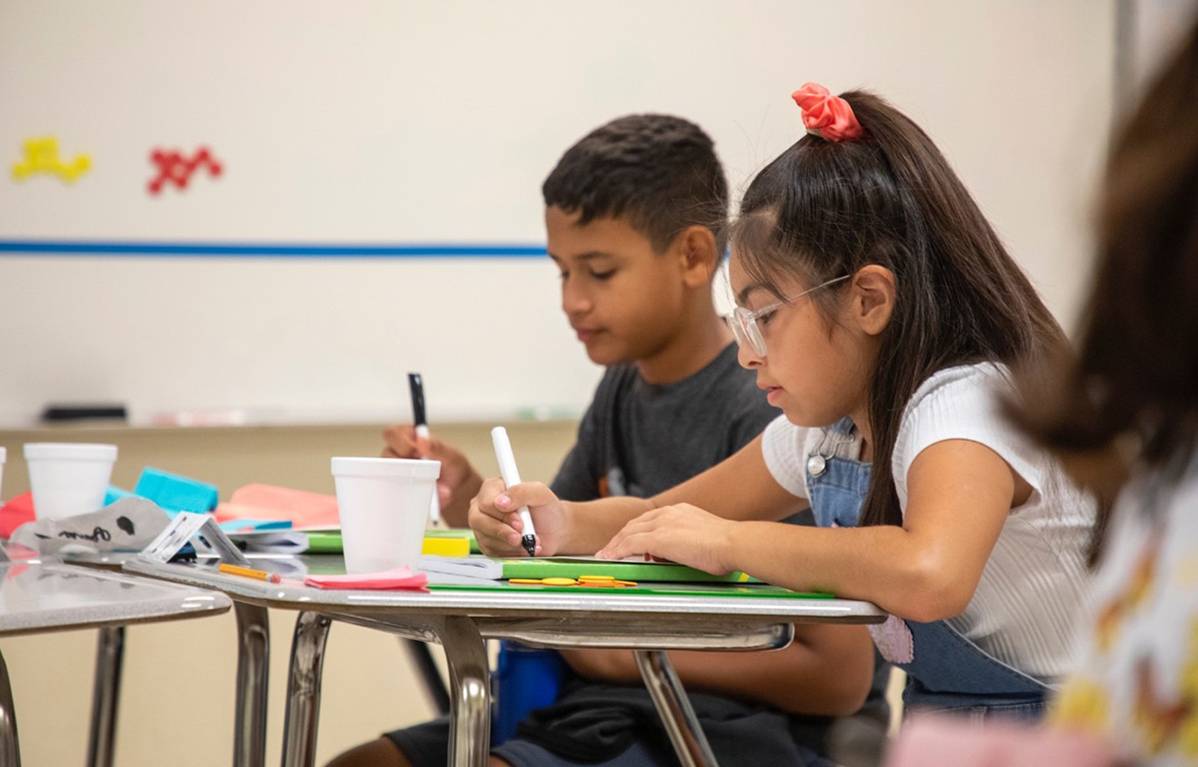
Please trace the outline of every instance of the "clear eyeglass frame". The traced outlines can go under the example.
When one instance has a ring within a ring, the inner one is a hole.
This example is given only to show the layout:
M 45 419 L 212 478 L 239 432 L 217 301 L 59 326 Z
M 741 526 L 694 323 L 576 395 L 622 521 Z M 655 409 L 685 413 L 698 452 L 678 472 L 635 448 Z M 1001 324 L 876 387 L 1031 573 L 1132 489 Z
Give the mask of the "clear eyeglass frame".
M 765 339 L 758 320 L 776 311 L 782 307 L 793 303 L 821 289 L 849 279 L 852 275 L 843 275 L 815 286 L 796 295 L 754 310 L 738 306 L 724 318 L 738 343 L 742 347 L 747 345 L 758 357 L 765 357 L 767 352 Z

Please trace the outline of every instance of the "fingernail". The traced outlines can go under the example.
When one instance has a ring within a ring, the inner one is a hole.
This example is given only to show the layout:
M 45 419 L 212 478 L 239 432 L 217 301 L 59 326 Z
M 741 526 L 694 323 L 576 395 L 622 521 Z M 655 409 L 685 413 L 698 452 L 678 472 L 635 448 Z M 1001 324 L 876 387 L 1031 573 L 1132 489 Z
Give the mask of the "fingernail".
M 500 494 L 502 495 L 497 496 L 495 500 L 496 505 L 502 507 L 506 507 L 510 505 L 511 501 L 510 497 L 504 494 Z

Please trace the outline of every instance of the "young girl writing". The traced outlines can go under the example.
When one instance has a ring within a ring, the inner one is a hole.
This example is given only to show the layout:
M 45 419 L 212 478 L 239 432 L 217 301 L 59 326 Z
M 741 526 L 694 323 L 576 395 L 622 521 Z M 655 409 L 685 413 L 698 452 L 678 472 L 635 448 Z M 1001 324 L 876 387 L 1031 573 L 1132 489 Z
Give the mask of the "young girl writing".
M 700 476 L 648 500 L 615 499 L 579 504 L 561 503 L 543 485 L 528 483 L 507 490 L 498 480 L 485 483 L 471 510 L 471 524 L 488 552 L 516 554 L 522 529 L 514 509 L 530 504 L 545 554 L 594 552 L 615 558 L 646 553 L 719 573 L 738 569 L 775 584 L 873 601 L 895 616 L 872 632 L 882 656 L 909 672 L 906 700 L 911 706 L 1036 715 L 1052 683 L 1067 671 L 1070 631 L 1083 585 L 1086 548 L 1094 518 L 1094 504 L 1070 485 L 1051 460 L 1003 422 L 996 394 L 1008 389 L 1008 365 L 1048 355 L 1065 344 L 1060 330 L 940 152 L 918 126 L 877 96 L 858 91 L 838 97 L 811 83 L 793 94 L 810 132 L 765 168 L 749 186 L 733 233 L 730 278 L 738 307 L 731 319 L 743 364 L 784 414 L 740 452 Z M 773 522 L 809 505 L 822 528 L 804 529 Z
M 891 751 L 887 765 L 965 764 L 1012 765 L 1181 767 L 1198 759 L 1198 373 L 1198 202 L 1198 25 L 1194 24 L 1115 137 L 1105 181 L 1098 196 L 1095 281 L 1079 333 L 1079 354 L 1050 364 L 1050 373 L 1028 383 L 1029 396 L 1011 410 L 1028 432 L 1059 455 L 1072 475 L 1105 498 L 1095 551 L 1097 568 L 1080 628 L 1076 667 L 1052 705 L 1048 727 L 979 732 L 953 721 L 931 718 L 915 721 Z

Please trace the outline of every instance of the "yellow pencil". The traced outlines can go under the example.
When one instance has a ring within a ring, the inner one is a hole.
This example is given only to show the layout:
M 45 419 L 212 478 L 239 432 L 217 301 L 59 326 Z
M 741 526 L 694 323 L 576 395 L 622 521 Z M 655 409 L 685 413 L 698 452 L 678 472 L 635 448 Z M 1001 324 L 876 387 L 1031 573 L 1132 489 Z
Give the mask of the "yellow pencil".
M 279 574 L 251 568 L 235 565 L 225 563 L 221 563 L 218 568 L 220 572 L 268 581 L 272 583 L 280 583 L 282 578 Z

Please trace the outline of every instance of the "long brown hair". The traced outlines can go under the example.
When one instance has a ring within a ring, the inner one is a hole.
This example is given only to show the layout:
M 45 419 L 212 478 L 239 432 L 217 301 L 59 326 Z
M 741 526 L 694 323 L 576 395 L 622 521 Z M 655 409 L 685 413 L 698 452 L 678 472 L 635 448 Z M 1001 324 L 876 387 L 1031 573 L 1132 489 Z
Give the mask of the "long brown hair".
M 797 277 L 811 286 L 876 263 L 890 270 L 896 277 L 897 295 L 893 315 L 880 340 L 880 351 L 869 389 L 868 413 L 875 442 L 870 486 L 860 524 L 901 524 L 901 512 L 892 476 L 891 459 L 904 407 L 921 383 L 937 371 L 955 365 L 992 361 L 1012 365 L 1029 356 L 1040 357 L 1064 342 L 1059 327 L 940 151 L 916 124 L 878 96 L 860 90 L 840 94 L 850 104 L 865 134 L 858 139 L 831 143 L 815 135 L 805 135 L 757 175 L 744 196 L 731 239 L 751 278 L 781 297 L 780 278 Z M 837 290 L 813 294 L 830 320 Z
M 1059 455 L 1075 478 L 1097 491 L 1104 499 L 1097 528 L 1100 537 L 1113 499 L 1134 461 L 1159 472 L 1164 482 L 1176 481 L 1198 451 L 1198 27 L 1197 23 L 1122 127 L 1113 147 L 1098 205 L 1096 280 L 1085 309 L 1077 357 L 1058 359 L 1047 377 L 1020 381 L 1026 395 L 1009 408 L 1015 420 L 1040 442 Z

